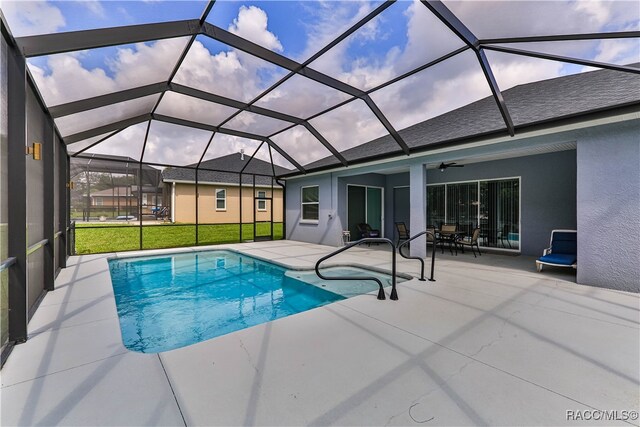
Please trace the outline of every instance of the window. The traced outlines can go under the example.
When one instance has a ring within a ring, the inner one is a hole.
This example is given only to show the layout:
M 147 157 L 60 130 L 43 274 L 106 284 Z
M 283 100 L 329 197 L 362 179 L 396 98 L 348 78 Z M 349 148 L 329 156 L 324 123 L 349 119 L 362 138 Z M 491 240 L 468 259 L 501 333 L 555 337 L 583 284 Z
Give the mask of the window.
M 142 202 L 143 206 L 146 206 L 148 203 L 148 194 L 144 193 L 142 195 Z
M 257 200 L 257 210 L 260 211 L 266 211 L 267 209 L 267 200 Z M 257 198 L 259 199 L 263 199 L 267 197 L 266 195 L 266 191 L 257 191 Z
M 319 218 L 319 186 L 311 186 L 307 187 L 302 187 L 301 192 L 301 201 L 302 221 L 310 221 L 317 222 Z
M 470 234 L 474 228 L 480 227 L 480 246 L 517 250 L 520 248 L 520 222 L 519 207 L 520 203 L 519 178 L 501 179 L 431 185 L 427 185 L 427 223 L 438 228 L 444 223 L 456 224 L 458 229 Z
M 102 197 L 94 197 L 94 201 L 96 206 L 103 206 L 104 202 Z
M 217 189 L 215 194 L 216 196 L 216 211 L 222 211 L 226 210 L 226 190 L 224 189 Z

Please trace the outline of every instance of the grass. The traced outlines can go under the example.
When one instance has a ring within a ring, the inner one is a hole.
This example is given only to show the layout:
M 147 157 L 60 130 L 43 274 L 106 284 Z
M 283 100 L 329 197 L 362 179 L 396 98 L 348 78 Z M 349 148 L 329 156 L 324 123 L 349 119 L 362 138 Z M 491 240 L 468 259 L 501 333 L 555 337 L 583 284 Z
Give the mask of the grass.
M 105 224 L 76 224 L 75 239 L 76 254 L 86 254 L 134 250 L 140 249 L 140 230 L 138 226 Z M 161 225 L 147 225 L 142 227 L 142 249 L 153 249 L 188 246 L 196 246 L 195 238 L 196 226 L 192 224 L 165 224 Z M 198 245 L 206 245 L 239 242 L 239 224 L 205 224 L 198 226 Z M 243 240 L 254 240 L 253 223 L 244 223 L 243 228 Z M 257 236 L 266 236 L 270 234 L 270 223 L 256 223 Z M 282 223 L 273 223 L 274 239 L 283 239 Z

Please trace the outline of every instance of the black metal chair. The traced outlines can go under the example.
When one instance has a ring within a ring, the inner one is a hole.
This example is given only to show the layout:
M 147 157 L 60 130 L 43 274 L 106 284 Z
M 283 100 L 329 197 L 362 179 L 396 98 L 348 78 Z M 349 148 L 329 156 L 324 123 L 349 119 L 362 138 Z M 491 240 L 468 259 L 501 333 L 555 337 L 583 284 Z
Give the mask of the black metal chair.
M 410 236 L 410 233 L 404 222 L 395 222 L 395 226 L 396 230 L 398 236 L 396 244 L 397 245 L 404 241 L 409 240 Z
M 367 238 L 377 238 L 381 237 L 381 234 L 379 230 L 374 230 L 369 224 L 365 223 L 360 223 L 357 227 L 358 231 L 360 234 L 360 239 Z M 368 246 L 372 245 L 368 242 Z
M 479 246 L 478 241 L 480 234 L 480 228 L 476 228 L 470 236 L 466 238 L 460 238 L 455 242 L 456 246 L 460 246 L 464 254 L 464 247 L 467 246 L 471 247 L 472 251 L 474 255 L 474 258 L 477 257 L 475 253 L 474 246 L 478 249 L 478 254 L 482 255 L 481 254 Z

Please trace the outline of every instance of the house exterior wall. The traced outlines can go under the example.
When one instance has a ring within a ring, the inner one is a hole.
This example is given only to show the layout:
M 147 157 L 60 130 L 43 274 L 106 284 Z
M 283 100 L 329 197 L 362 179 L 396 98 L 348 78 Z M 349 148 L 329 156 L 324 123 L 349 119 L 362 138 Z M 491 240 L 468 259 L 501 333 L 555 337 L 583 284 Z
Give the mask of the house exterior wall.
M 238 223 L 240 215 L 240 192 L 239 187 L 235 186 L 214 185 L 198 184 L 199 193 L 198 220 L 200 224 Z M 195 184 L 176 183 L 175 194 L 175 215 L 174 222 L 183 223 L 192 223 L 196 222 L 195 195 Z M 256 211 L 255 221 L 271 221 L 271 204 L 274 208 L 273 215 L 274 222 L 283 222 L 283 193 L 282 189 L 274 187 L 273 196 L 273 201 L 267 201 L 267 211 Z M 251 223 L 254 219 L 254 201 L 252 187 L 242 187 L 242 209 L 243 223 Z M 226 189 L 226 210 L 216 210 L 216 203 L 215 192 L 220 189 Z M 266 191 L 266 196 L 271 198 L 271 189 L 256 187 L 256 191 Z
M 346 221 L 343 228 L 342 220 L 347 217 L 337 215 L 338 197 L 338 179 L 330 173 L 324 174 L 287 181 L 286 189 L 287 193 L 286 220 L 286 239 L 336 246 L 340 243 L 342 230 L 346 228 Z M 312 186 L 319 185 L 319 219 L 317 223 L 313 223 L 301 221 L 301 188 L 305 186 Z M 345 190 L 344 196 L 346 199 L 346 183 L 343 183 Z
M 514 177 L 520 177 L 521 219 L 520 235 L 521 239 L 521 254 L 540 256 L 544 248 L 548 248 L 551 230 L 556 229 L 576 229 L 576 150 L 551 153 L 469 164 L 461 168 L 450 168 L 441 173 L 438 169 L 429 169 L 427 179 L 428 184 Z
M 577 283 L 640 292 L 640 244 L 640 121 L 638 114 L 624 116 L 594 120 L 593 125 L 576 128 L 572 125 L 561 128 L 556 132 L 532 132 L 532 136 L 490 144 L 446 150 L 429 155 L 412 157 L 294 178 L 287 180 L 287 238 L 336 246 L 340 244 L 341 218 L 337 213 L 341 212 L 339 182 L 345 182 L 344 176 L 357 173 L 378 175 L 382 170 L 409 169 L 411 165 L 418 162 L 434 166 L 443 161 L 453 161 L 513 151 L 541 149 L 550 144 L 571 144 L 577 149 L 469 164 L 462 168 L 450 168 L 444 173 L 432 168 L 427 173 L 427 184 L 462 181 L 516 177 L 521 177 L 521 250 L 524 255 L 540 256 L 544 247 L 548 247 L 551 229 L 578 229 L 578 258 Z M 320 219 L 317 224 L 300 224 L 300 188 L 304 185 L 320 185 Z M 385 236 L 392 238 L 394 214 L 393 187 L 409 186 L 409 172 L 385 175 Z M 337 214 L 331 218 L 327 216 L 332 212 Z
M 123 207 L 130 206 L 137 207 L 137 197 L 133 196 L 128 198 L 123 196 L 118 197 L 106 196 L 91 196 L 91 206 L 94 207 L 116 207 L 118 206 Z M 102 199 L 102 204 L 98 204 L 98 198 Z
M 384 201 L 387 197 L 387 195 L 384 191 L 386 179 L 384 175 L 372 173 L 350 176 L 338 178 L 338 197 L 337 214 L 342 219 L 345 231 L 348 227 L 347 202 L 347 189 L 348 185 L 356 185 L 378 187 L 383 188 L 383 224 L 385 223 L 386 211 L 384 208 Z M 338 237 L 340 238 L 342 232 L 341 228 L 338 232 Z M 350 236 L 353 241 L 358 238 L 358 236 Z M 387 237 L 383 228 L 382 233 L 382 237 Z
M 577 200 L 578 260 L 577 281 L 582 284 L 640 292 L 640 123 L 637 121 L 621 131 L 612 132 L 605 129 L 587 133 L 577 141 Z
M 462 168 L 450 168 L 443 173 L 436 169 L 430 169 L 427 173 L 427 184 L 513 177 L 521 177 L 521 254 L 540 256 L 544 248 L 548 247 L 551 230 L 557 228 L 576 229 L 576 151 L 566 151 L 469 164 Z M 331 194 L 329 174 L 289 181 L 287 185 L 287 227 L 290 231 L 288 238 L 304 241 L 333 245 L 339 244 L 343 223 L 346 229 L 346 189 L 348 184 L 355 184 L 381 186 L 385 189 L 384 195 L 385 225 L 384 229 L 385 237 L 394 239 L 394 221 L 398 219 L 404 221 L 411 230 L 410 212 L 398 213 L 394 212 L 394 188 L 409 186 L 409 172 L 387 175 L 371 173 L 353 176 L 334 178 L 337 185 L 337 219 L 329 221 L 328 214 L 331 209 Z M 320 219 L 318 224 L 299 224 L 300 189 L 303 185 L 320 185 Z

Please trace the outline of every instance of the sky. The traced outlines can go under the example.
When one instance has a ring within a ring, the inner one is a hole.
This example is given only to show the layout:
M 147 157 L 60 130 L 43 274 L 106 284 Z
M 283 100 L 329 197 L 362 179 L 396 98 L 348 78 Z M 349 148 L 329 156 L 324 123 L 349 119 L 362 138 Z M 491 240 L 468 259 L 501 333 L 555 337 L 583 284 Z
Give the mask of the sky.
M 473 53 L 466 52 L 401 81 L 375 91 L 378 86 L 462 46 L 462 42 L 418 1 L 398 1 L 363 27 L 311 63 L 309 67 L 363 90 L 373 90 L 370 95 L 396 129 L 404 128 L 490 95 L 489 87 Z M 188 41 L 186 37 L 47 56 L 29 59 L 29 67 L 47 104 L 51 106 L 147 84 L 166 81 Z M 216 1 L 206 21 L 298 62 L 306 61 L 349 27 L 382 3 L 369 1 Z M 565 1 L 449 1 L 443 2 L 480 38 L 640 30 L 640 8 L 636 1 L 573 0 Z M 175 20 L 199 18 L 207 2 L 201 1 L 1 1 L 0 5 L 14 36 L 21 36 Z M 248 103 L 287 74 L 285 70 L 201 35 L 195 40 L 175 78 L 174 82 Z M 288 127 L 289 123 L 246 112 L 228 121 L 235 109 L 168 92 L 158 106 L 157 113 L 267 136 Z M 340 151 L 388 133 L 364 102 L 356 99 L 331 112 L 309 120 L 313 126 Z M 255 104 L 305 119 L 348 99 L 349 95 L 296 75 L 262 98 Z M 199 160 L 212 133 L 153 121 L 143 161 L 189 165 Z M 486 53 L 500 87 L 503 91 L 515 85 L 589 70 L 581 66 L 492 52 Z M 519 48 L 619 64 L 640 62 L 640 40 L 612 40 L 518 44 Z M 55 120 L 63 136 L 150 112 L 158 101 L 157 94 Z M 297 126 L 271 138 L 301 164 L 307 164 L 330 154 L 304 127 Z M 126 155 L 139 159 L 147 123 L 131 127 L 95 146 L 87 152 Z M 212 140 L 204 159 L 221 156 L 244 149 L 248 153 L 254 153 L 257 142 L 218 133 Z M 82 149 L 97 139 L 70 145 L 70 151 Z M 258 157 L 268 160 L 269 153 L 264 146 Z M 283 158 L 276 156 L 281 166 L 292 167 Z

